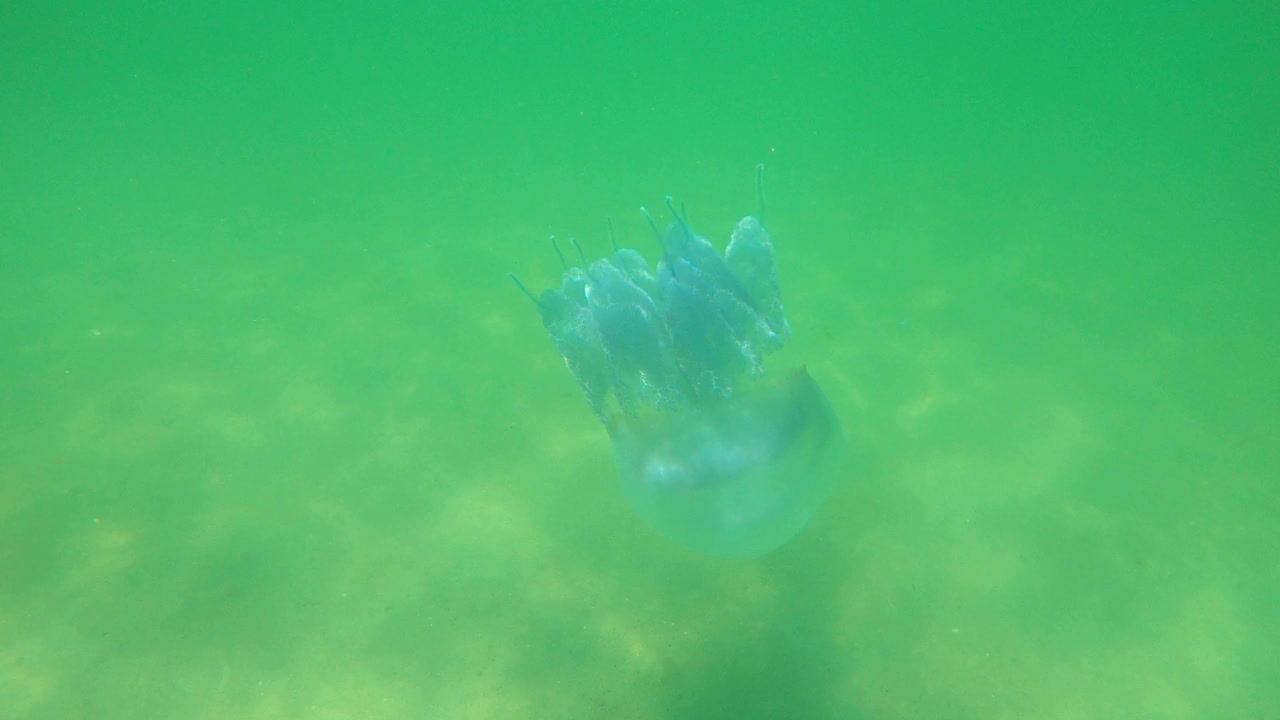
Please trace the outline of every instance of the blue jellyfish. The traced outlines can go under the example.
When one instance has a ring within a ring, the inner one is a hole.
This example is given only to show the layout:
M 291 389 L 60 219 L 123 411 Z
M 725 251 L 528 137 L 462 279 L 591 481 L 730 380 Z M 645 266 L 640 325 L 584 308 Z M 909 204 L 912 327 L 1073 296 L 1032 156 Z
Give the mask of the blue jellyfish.
M 625 494 L 638 515 L 666 536 L 706 554 L 747 560 L 776 549 L 800 531 L 826 498 L 837 475 L 835 464 L 841 440 L 840 425 L 823 393 L 804 367 L 766 375 L 763 356 L 783 346 L 792 334 L 781 299 L 774 244 L 764 225 L 762 170 L 758 169 L 759 214 L 738 221 L 724 254 L 691 228 L 687 216 L 666 202 L 674 221 L 664 234 L 642 208 L 661 245 L 662 257 L 655 271 L 638 251 L 614 246 L 612 256 L 588 262 L 580 244 L 572 241 L 581 265 L 571 265 L 551 238 L 564 270 L 561 285 L 535 296 L 512 274 L 513 281 L 536 304 L 547 332 L 610 436 Z

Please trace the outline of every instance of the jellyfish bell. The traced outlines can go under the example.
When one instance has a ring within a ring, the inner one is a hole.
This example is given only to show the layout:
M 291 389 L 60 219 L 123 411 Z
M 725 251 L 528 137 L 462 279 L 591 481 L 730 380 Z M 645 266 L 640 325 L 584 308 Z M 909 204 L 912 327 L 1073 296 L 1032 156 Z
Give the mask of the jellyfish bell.
M 826 498 L 837 475 L 835 467 L 841 436 L 839 424 L 819 387 L 803 367 L 779 377 L 762 379 L 732 398 L 708 407 L 694 407 L 615 418 L 608 426 L 625 494 L 638 515 L 667 537 L 709 555 L 735 559 L 752 559 L 775 549 L 799 533 Z
M 800 531 L 825 500 L 838 476 L 835 466 L 841 443 L 841 427 L 823 393 L 804 367 L 776 375 L 765 373 L 764 356 L 782 347 L 792 334 L 781 299 L 774 245 L 763 223 L 763 188 L 760 184 L 760 217 L 748 216 L 738 223 L 725 254 L 695 232 L 668 199 L 667 206 L 675 221 L 664 235 L 646 212 L 664 251 L 655 273 L 638 251 L 615 247 L 612 257 L 589 262 L 575 241 L 583 267 L 571 267 L 552 241 L 565 269 L 560 287 L 535 296 L 513 275 L 512 279 L 538 307 L 545 327 L 610 436 L 626 496 L 639 516 L 660 532 L 689 547 L 714 556 L 749 559 L 776 549 Z

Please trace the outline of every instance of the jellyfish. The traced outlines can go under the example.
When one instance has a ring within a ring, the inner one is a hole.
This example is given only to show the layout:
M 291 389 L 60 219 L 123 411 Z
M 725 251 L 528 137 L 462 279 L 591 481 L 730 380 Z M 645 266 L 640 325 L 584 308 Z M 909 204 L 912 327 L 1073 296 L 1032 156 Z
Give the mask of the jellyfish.
M 570 264 L 553 236 L 552 243 L 564 269 L 560 286 L 535 295 L 514 275 L 510 278 L 536 305 L 545 328 L 609 436 L 625 495 L 638 516 L 668 538 L 711 556 L 750 560 L 776 549 L 802 530 L 826 498 L 836 478 L 842 429 L 826 397 L 804 366 L 766 374 L 764 357 L 785 345 L 792 332 L 782 303 L 774 242 L 764 225 L 763 168 L 757 168 L 758 214 L 739 220 L 723 253 L 691 227 L 686 213 L 677 212 L 669 196 L 665 203 L 674 221 L 663 233 L 646 210 L 640 209 L 658 237 L 662 257 L 654 268 L 637 250 L 618 247 L 609 224 L 613 255 L 588 262 L 580 242 L 571 241 L 580 264 Z

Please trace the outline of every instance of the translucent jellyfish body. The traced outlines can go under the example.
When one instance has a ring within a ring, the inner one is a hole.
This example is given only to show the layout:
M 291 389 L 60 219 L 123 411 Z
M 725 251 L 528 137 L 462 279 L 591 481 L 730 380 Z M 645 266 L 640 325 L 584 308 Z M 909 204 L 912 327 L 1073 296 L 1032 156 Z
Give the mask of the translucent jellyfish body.
M 835 466 L 841 439 L 840 426 L 819 386 L 803 367 L 766 375 L 763 356 L 783 346 L 792 333 L 781 300 L 774 244 L 760 219 L 750 215 L 739 222 L 723 255 L 667 203 L 676 221 L 661 237 L 662 257 L 655 271 L 638 251 L 617 247 L 611 256 L 588 263 L 577 244 L 581 266 L 566 265 L 561 285 L 534 297 L 545 327 L 611 439 L 625 494 L 638 514 L 661 533 L 685 545 L 714 556 L 749 560 L 775 549 L 798 533 L 822 504 L 838 474 Z

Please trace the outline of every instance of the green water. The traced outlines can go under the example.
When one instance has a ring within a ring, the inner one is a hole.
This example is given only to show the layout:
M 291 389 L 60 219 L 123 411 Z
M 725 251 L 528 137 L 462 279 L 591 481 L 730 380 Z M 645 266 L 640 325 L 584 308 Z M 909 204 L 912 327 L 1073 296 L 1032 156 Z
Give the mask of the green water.
M 1280 284 L 1280 6 L 1266 3 L 856 3 L 698 4 L 36 3 L 18 0 L 0 10 L 0 718 L 60 718 L 703 718 L 1048 719 L 1280 717 Z M 559 273 L 546 236 L 577 236 L 598 255 L 611 217 L 624 244 L 652 249 L 637 208 L 676 194 L 701 230 L 723 243 L 736 218 L 754 210 L 754 164 L 768 164 L 770 212 L 795 339 L 777 363 L 809 365 L 850 435 L 845 481 L 807 530 L 782 549 L 750 564 L 703 559 L 661 539 L 631 514 L 614 477 L 607 439 L 507 271 L 543 287 Z

